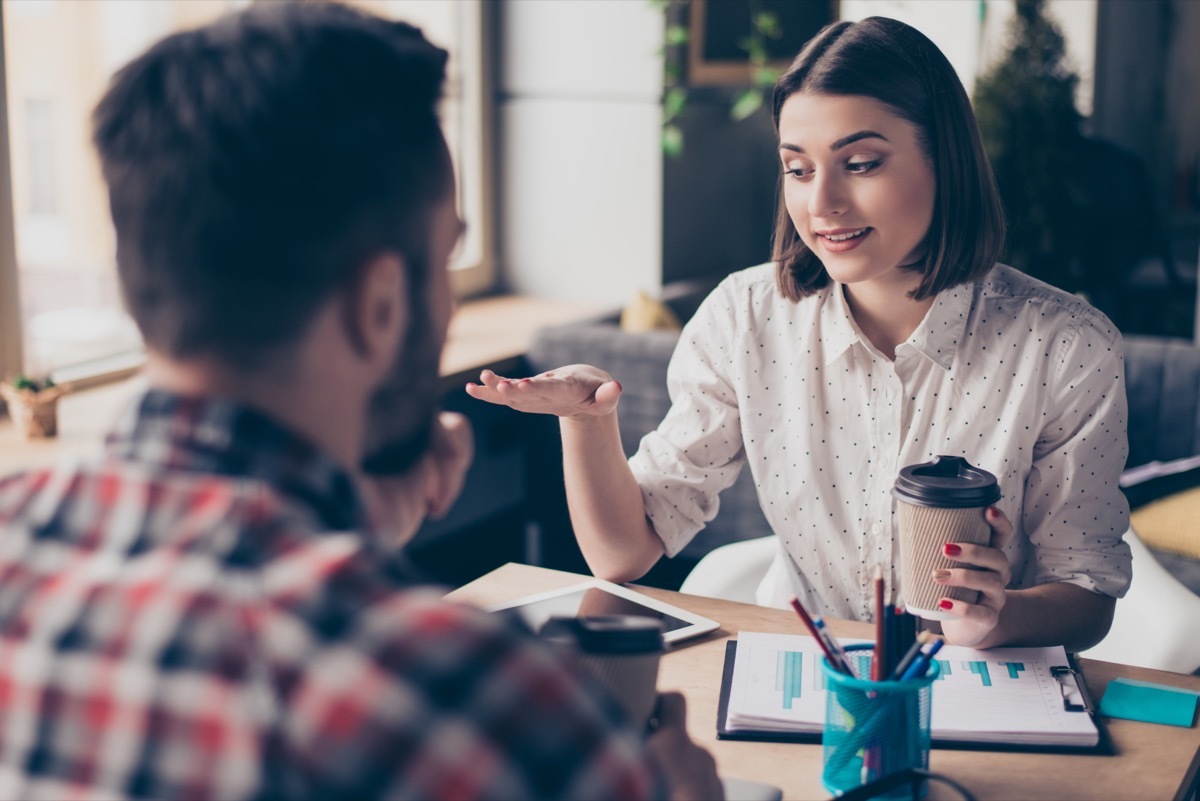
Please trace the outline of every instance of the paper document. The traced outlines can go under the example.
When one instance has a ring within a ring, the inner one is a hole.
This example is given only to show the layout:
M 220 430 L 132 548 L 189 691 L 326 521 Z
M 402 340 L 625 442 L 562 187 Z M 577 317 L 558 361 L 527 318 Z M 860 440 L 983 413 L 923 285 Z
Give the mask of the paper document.
M 934 741 L 1086 746 L 1099 742 L 1099 731 L 1083 704 L 1069 666 L 1064 648 L 1000 648 L 983 651 L 947 645 L 936 656 L 942 673 L 932 686 L 931 733 Z M 726 720 L 728 731 L 750 730 L 768 732 L 821 732 L 826 702 L 820 648 L 810 636 L 741 632 L 738 638 Z M 861 677 L 868 675 L 865 663 L 869 657 L 851 652 L 848 656 Z M 867 641 L 843 640 L 843 645 Z

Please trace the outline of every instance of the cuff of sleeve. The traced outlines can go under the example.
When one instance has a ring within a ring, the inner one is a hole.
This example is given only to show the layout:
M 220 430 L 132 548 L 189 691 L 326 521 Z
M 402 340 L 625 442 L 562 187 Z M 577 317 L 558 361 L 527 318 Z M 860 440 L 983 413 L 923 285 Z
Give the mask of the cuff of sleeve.
M 1039 555 L 1040 561 L 1038 579 L 1039 584 L 1058 582 L 1074 584 L 1090 591 L 1116 598 L 1122 598 L 1128 591 L 1131 579 L 1131 552 L 1127 543 L 1120 541 L 1104 552 L 1083 554 L 1077 551 L 1059 551 L 1049 554 L 1044 551 Z

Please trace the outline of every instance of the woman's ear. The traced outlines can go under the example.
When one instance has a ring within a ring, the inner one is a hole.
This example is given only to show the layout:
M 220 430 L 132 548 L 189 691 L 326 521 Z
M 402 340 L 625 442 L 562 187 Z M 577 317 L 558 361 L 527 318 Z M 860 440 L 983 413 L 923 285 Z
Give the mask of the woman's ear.
M 407 325 L 408 293 L 406 265 L 402 256 L 393 252 L 379 253 L 368 261 L 348 288 L 346 296 L 344 326 L 351 348 L 364 359 L 390 366 L 403 337 Z

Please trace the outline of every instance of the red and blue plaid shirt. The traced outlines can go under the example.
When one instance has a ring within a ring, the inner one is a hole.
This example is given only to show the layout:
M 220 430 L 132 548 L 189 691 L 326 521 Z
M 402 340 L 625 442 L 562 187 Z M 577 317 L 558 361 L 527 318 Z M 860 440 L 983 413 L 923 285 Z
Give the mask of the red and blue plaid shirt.
M 416 588 L 369 536 L 365 511 L 352 477 L 314 447 L 260 413 L 227 402 L 184 398 L 154 391 L 145 395 L 109 439 L 104 459 L 96 463 L 28 473 L 0 480 L 0 798 L 442 798 L 612 798 L 662 795 L 664 781 L 614 707 L 511 621 L 443 601 L 434 591 Z

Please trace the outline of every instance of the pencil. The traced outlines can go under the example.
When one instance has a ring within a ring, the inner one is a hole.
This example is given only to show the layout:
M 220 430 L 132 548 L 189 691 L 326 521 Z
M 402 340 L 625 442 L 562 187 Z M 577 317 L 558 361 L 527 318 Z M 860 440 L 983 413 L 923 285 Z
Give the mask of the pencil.
M 841 672 L 845 672 L 842 668 L 844 662 L 838 658 L 820 629 L 816 625 L 797 597 L 793 597 L 791 601 L 792 606 L 804 624 L 823 651 L 830 665 Z

